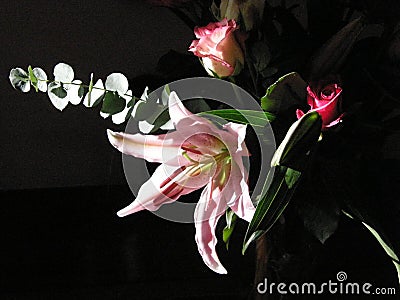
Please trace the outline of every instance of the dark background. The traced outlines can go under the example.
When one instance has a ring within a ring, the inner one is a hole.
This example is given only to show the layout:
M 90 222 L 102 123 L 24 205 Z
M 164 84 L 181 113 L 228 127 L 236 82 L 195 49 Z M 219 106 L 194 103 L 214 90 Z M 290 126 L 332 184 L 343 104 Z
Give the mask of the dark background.
M 45 94 L 23 94 L 12 89 L 7 77 L 11 68 L 31 65 L 43 68 L 50 78 L 54 66 L 59 62 L 66 62 L 74 68 L 76 78 L 87 82 L 91 72 L 103 79 L 112 72 L 121 72 L 130 79 L 154 71 L 158 58 L 171 49 L 185 53 L 193 37 L 191 30 L 166 8 L 152 7 L 143 1 L 28 1 L 8 2 L 0 8 L 0 58 L 0 87 L 1 93 L 0 124 L 1 128 L 0 141 L 0 187 L 1 198 L 0 223 L 2 241 L 0 249 L 0 299 L 246 299 L 251 292 L 254 269 L 254 245 L 244 257 L 239 250 L 246 224 L 240 223 L 231 243 L 232 247 L 228 253 L 220 242 L 218 252 L 229 273 L 225 276 L 215 274 L 203 264 L 194 241 L 194 226 L 190 224 L 179 224 L 163 220 L 145 211 L 120 220 L 115 213 L 134 199 L 124 179 L 120 153 L 109 145 L 105 133 L 107 128 L 124 129 L 100 117 L 97 109 L 70 105 L 62 112 L 56 110 Z M 345 271 L 353 281 L 370 282 L 382 287 L 396 287 L 396 275 L 393 267 L 380 247 L 363 227 L 343 219 L 337 232 L 323 245 L 314 276 L 320 279 L 335 279 L 337 271 Z M 397 148 L 389 145 L 388 155 L 397 156 Z M 135 88 L 135 82 L 130 80 L 131 88 Z M 223 226 L 223 220 L 219 226 L 219 233 Z

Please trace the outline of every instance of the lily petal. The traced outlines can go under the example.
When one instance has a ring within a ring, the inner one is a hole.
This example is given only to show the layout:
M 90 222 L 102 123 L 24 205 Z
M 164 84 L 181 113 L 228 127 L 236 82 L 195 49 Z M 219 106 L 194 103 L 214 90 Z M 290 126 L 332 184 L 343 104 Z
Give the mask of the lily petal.
M 129 134 L 120 132 L 114 132 L 110 130 L 107 130 L 108 139 L 112 145 L 124 154 L 131 155 L 138 158 L 142 158 L 150 162 L 165 163 L 171 165 L 184 165 L 185 160 L 182 156 L 181 146 L 183 142 L 181 135 L 177 132 L 167 133 L 169 134 L 155 135 Z
M 172 122 L 175 126 L 176 130 L 181 132 L 189 137 L 199 132 L 202 132 L 210 134 L 222 131 L 218 128 L 211 122 L 205 118 L 199 116 L 190 112 L 190 111 L 186 109 L 182 102 L 177 95 L 176 92 L 171 92 L 168 100 L 169 112 Z M 196 129 L 189 127 L 193 127 L 196 126 Z
M 221 132 L 221 138 L 226 144 L 231 155 L 237 154 L 241 154 L 243 156 L 249 156 L 247 148 L 245 144 L 246 129 L 247 127 L 246 125 L 229 122 L 223 126 L 223 127 L 227 133 Z
M 230 175 L 226 187 L 223 191 L 226 195 L 228 205 L 240 218 L 250 222 L 254 215 L 255 208 L 250 197 L 247 181 L 247 172 L 240 157 L 238 157 L 237 160 L 232 160 L 231 169 Z
M 164 204 L 170 203 L 178 199 L 182 195 L 187 194 L 204 186 L 207 182 L 202 183 L 198 182 L 198 178 L 191 178 L 184 167 L 172 167 L 164 165 L 160 165 L 156 169 L 151 178 L 142 185 L 138 192 L 137 198 L 128 206 L 118 212 L 117 215 L 121 217 L 146 209 L 147 210 L 154 211 Z
M 205 264 L 213 271 L 220 274 L 227 274 L 226 270 L 221 263 L 216 252 L 216 247 L 217 239 L 215 234 L 215 230 L 218 220 L 224 213 L 226 208 L 224 203 L 221 199 L 221 194 L 217 189 L 213 189 L 212 181 L 204 188 L 204 189 L 201 195 L 200 200 L 197 205 L 194 216 L 196 232 L 195 237 L 199 252 L 202 257 Z
M 190 111 L 186 109 L 181 101 L 177 95 L 176 92 L 173 91 L 170 93 L 168 107 L 169 105 L 169 112 L 171 119 L 174 124 L 177 124 L 180 120 L 193 116 L 193 115 Z

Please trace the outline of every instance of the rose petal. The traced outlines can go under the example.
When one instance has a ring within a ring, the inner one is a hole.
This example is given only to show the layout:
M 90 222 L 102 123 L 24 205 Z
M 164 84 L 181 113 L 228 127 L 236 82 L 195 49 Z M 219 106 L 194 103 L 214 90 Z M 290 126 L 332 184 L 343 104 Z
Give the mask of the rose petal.
M 339 103 L 338 102 L 340 98 L 339 98 L 341 94 L 341 90 L 333 99 L 324 105 L 314 109 L 313 111 L 314 111 L 318 112 L 321 116 L 323 123 L 324 126 L 334 121 L 339 113 L 338 111 L 338 107 Z
M 296 113 L 297 119 L 300 119 L 305 113 L 302 111 L 298 109 L 297 108 Z

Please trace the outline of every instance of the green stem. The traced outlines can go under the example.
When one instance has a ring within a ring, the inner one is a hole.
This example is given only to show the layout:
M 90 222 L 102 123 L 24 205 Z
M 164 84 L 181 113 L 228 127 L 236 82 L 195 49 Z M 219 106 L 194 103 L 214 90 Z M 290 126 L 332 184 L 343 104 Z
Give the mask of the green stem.
M 52 83 L 52 82 L 60 84 L 67 84 L 80 86 L 84 87 L 89 88 L 89 85 L 82 84 L 71 82 L 64 82 L 52 80 L 47 80 L 39 79 L 38 77 L 38 81 L 40 81 L 48 83 Z M 101 91 L 110 92 L 116 92 L 103 88 L 101 88 L 93 86 L 92 89 L 103 90 Z M 132 96 L 126 93 L 124 93 L 124 96 L 128 96 L 133 98 L 136 101 L 141 99 L 135 96 Z

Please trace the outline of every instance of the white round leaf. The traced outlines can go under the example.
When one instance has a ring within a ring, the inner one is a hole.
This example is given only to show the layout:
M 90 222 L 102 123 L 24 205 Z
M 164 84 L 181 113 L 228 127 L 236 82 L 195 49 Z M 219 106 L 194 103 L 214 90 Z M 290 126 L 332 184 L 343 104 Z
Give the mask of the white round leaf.
M 15 68 L 10 71 L 9 78 L 11 84 L 14 88 L 23 92 L 29 92 L 30 88 L 30 85 L 28 75 L 22 68 Z
M 48 90 L 47 90 L 49 98 L 52 103 L 58 110 L 62 111 L 67 105 L 68 104 L 67 93 L 62 87 L 59 83 L 53 82 L 51 82 L 48 86 Z
M 82 83 L 83 82 L 79 80 L 75 80 L 71 82 L 74 84 L 66 84 L 64 85 L 66 89 L 67 93 L 67 101 L 74 105 L 78 105 L 80 103 L 83 96 L 79 96 L 79 90 L 80 86 Z
M 43 69 L 37 67 L 32 70 L 33 73 L 36 77 L 38 79 L 37 86 L 40 91 L 45 92 L 47 91 L 47 76 Z
M 72 67 L 67 64 L 63 63 L 58 63 L 54 68 L 54 72 L 53 72 L 55 79 L 55 81 L 59 81 L 64 83 L 68 83 L 73 81 L 72 80 L 74 79 L 74 72 L 72 68 Z
M 148 93 L 149 89 L 148 86 L 146 86 L 140 98 L 140 99 L 144 100 L 144 101 L 148 99 Z
M 100 116 L 104 118 L 105 119 L 109 116 L 109 115 L 110 114 L 106 113 L 100 111 Z
M 97 79 L 99 80 L 93 85 L 93 88 L 91 92 L 90 93 L 88 92 L 85 96 L 83 103 L 86 107 L 92 107 L 99 99 L 99 98 L 103 96 L 105 92 L 103 83 L 101 79 Z M 90 98 L 90 104 L 89 101 L 89 96 Z
M 154 125 L 153 125 L 148 122 L 144 120 L 145 121 L 139 121 L 138 124 L 139 129 L 142 133 L 147 134 L 151 132 L 151 131 L 154 127 Z
M 160 129 L 165 130 L 174 130 L 175 128 L 175 127 L 171 119 L 167 121 L 164 125 L 160 126 Z
M 112 91 L 117 91 L 120 96 L 124 95 L 128 90 L 129 86 L 128 80 L 123 74 L 119 73 L 112 73 L 106 78 L 105 87 L 107 90 Z

